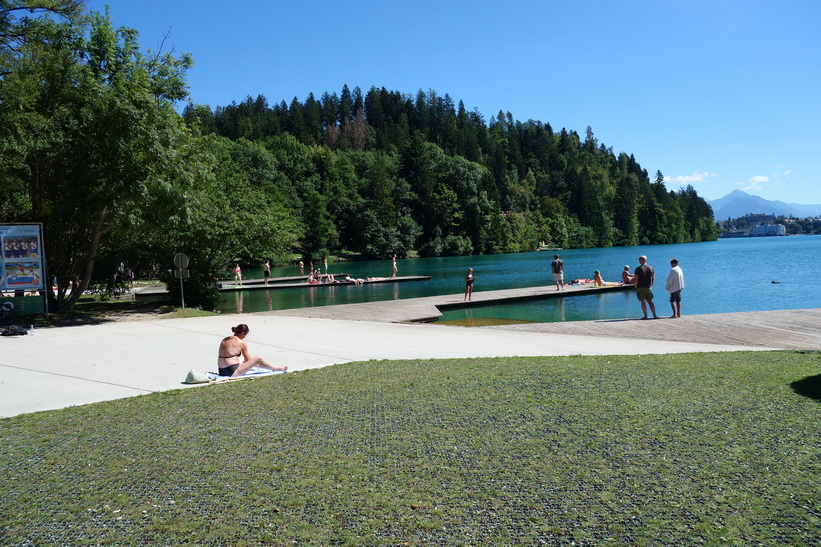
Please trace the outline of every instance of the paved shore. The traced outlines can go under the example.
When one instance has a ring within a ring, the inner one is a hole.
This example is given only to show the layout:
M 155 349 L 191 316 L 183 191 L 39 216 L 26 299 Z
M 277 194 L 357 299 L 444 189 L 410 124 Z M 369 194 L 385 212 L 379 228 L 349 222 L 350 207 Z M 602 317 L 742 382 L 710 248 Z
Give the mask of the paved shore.
M 115 322 L 100 325 L 38 329 L 33 336 L 3 337 L 0 364 L 0 417 L 60 408 L 187 387 L 182 382 L 190 369 L 202 372 L 214 370 L 217 344 L 237 323 L 246 323 L 252 328 L 248 341 L 251 352 L 295 371 L 360 360 L 579 355 L 644 354 L 779 349 L 821 350 L 821 309 L 706 315 L 654 321 L 623 320 L 511 325 L 476 328 L 407 323 L 405 318 L 440 312 L 427 298 L 197 318 Z M 431 298 L 457 303 L 461 295 Z M 490 296 L 474 293 L 474 303 Z

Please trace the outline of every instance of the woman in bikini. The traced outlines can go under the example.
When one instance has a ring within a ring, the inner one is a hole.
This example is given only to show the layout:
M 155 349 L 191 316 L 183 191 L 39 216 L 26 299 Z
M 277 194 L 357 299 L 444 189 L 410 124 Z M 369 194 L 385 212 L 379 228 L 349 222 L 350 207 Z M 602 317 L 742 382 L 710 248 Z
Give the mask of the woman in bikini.
M 232 327 L 233 335 L 223 339 L 220 344 L 218 354 L 218 372 L 220 376 L 239 377 L 255 366 L 266 368 L 275 371 L 287 372 L 287 366 L 283 367 L 276 367 L 272 365 L 259 356 L 251 357 L 248 352 L 247 345 L 244 340 L 249 335 L 249 327 L 245 324 L 240 324 L 235 327 Z M 242 362 L 239 357 L 243 358 Z

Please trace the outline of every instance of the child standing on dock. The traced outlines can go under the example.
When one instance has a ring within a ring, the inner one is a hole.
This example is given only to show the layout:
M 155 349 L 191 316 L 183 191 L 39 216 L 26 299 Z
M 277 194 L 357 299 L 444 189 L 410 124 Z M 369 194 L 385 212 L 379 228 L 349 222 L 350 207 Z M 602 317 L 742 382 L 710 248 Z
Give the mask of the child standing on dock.
M 475 280 L 475 276 L 473 274 L 473 268 L 468 268 L 465 278 L 466 287 L 464 300 L 466 301 L 472 299 L 472 295 L 473 285 Z

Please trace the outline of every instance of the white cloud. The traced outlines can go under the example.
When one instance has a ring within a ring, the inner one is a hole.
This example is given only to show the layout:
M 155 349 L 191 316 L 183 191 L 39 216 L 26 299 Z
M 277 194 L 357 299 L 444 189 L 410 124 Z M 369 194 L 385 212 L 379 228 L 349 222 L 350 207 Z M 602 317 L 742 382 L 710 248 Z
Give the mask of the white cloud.
M 742 190 L 747 191 L 759 191 L 763 190 L 763 183 L 770 181 L 770 177 L 764 176 L 755 176 L 748 179 L 750 184 L 742 187 Z
M 791 169 L 784 169 L 782 165 L 775 165 L 775 171 L 776 171 L 773 175 L 774 180 L 780 177 L 789 178 L 791 174 Z
M 665 177 L 665 182 L 676 182 L 683 185 L 687 184 L 691 184 L 697 182 L 702 182 L 712 177 L 719 176 L 715 173 L 704 172 L 702 173 L 694 172 L 693 174 L 686 176 L 669 177 Z

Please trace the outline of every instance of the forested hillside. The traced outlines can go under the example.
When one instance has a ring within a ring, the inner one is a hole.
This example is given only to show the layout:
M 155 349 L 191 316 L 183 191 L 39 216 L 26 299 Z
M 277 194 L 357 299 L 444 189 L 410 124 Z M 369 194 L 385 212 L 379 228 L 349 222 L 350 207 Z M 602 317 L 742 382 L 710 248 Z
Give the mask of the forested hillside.
M 709 205 L 690 187 L 675 192 L 666 190 L 659 171 L 652 182 L 634 157 L 598 143 L 589 126 L 583 140 L 572 130 L 554 131 L 550 124 L 532 120 L 521 122 L 501 111 L 488 122 L 477 112 L 431 90 L 410 95 L 373 87 L 366 93 L 344 86 L 340 94 L 324 92 L 318 101 L 312 93 L 303 103 L 296 99 L 270 106 L 263 95 L 211 111 L 208 107 L 188 105 L 183 116 L 203 134 L 212 134 L 238 142 L 250 141 L 258 145 L 256 151 L 271 169 L 266 178 L 277 181 L 277 189 L 302 220 L 306 233 L 302 248 L 306 253 L 343 248 L 376 257 L 417 250 L 424 256 L 531 251 L 541 242 L 561 248 L 686 242 L 716 239 L 717 235 Z

